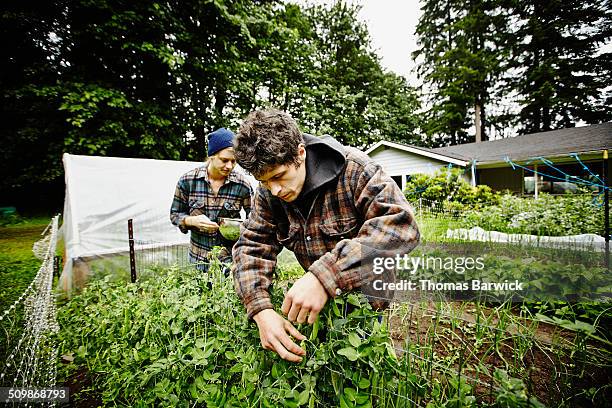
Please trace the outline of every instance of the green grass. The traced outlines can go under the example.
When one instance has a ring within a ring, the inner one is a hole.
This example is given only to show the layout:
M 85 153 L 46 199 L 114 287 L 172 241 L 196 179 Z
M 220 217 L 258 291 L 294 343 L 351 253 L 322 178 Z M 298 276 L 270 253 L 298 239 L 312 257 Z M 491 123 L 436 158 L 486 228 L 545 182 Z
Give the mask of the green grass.
M 446 233 L 448 229 L 454 229 L 461 228 L 460 221 L 449 217 L 431 216 L 424 215 L 424 216 L 417 216 L 417 222 L 421 236 L 421 240 L 423 243 L 435 241 L 435 242 L 446 241 Z
M 41 264 L 40 260 L 35 257 L 32 251 L 33 244 L 42 238 L 41 234 L 49 223 L 50 218 L 33 218 L 28 220 L 22 220 L 19 224 L 6 227 L 0 227 L 0 279 L 3 283 L 0 293 L 0 314 L 4 313 L 28 286 L 36 274 Z M 19 307 L 16 313 L 12 311 L 0 325 L 0 361 L 4 361 L 8 347 L 14 343 L 15 338 L 19 333 L 19 323 L 22 319 Z
M 50 221 L 48 218 L 35 218 L 14 226 L 4 227 L 0 227 L 0 278 L 5 284 L 0 291 L 0 310 L 4 311 L 8 307 L 17 299 L 22 292 L 29 284 L 40 266 L 41 261 L 36 258 L 32 251 L 32 245 L 42 238 L 41 234 L 44 230 Z

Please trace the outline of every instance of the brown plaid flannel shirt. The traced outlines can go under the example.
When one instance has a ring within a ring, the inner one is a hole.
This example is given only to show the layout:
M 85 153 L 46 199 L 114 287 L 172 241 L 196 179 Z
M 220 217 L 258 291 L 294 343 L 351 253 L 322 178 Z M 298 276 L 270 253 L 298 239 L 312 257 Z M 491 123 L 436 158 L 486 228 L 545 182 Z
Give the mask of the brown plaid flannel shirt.
M 354 148 L 343 146 L 346 161 L 339 176 L 312 193 L 317 194 L 307 221 L 292 203 L 285 203 L 260 186 L 255 195 L 253 208 L 249 218 L 243 225 L 240 239 L 233 248 L 235 289 L 244 304 L 250 318 L 263 309 L 273 308 L 268 292 L 271 284 L 277 255 L 284 246 L 293 251 L 303 268 L 317 276 L 330 297 L 360 287 L 375 278 L 369 261 L 375 256 L 393 256 L 410 252 L 418 244 L 419 232 L 410 206 L 396 183 L 382 171 L 381 167 L 362 152 Z

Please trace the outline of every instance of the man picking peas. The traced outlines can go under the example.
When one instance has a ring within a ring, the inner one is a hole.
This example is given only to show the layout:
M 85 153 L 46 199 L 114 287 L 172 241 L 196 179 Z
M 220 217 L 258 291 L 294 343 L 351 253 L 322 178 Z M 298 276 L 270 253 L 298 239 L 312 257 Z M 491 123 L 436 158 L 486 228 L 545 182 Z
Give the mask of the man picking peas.
M 320 138 L 301 133 L 294 119 L 287 113 L 277 110 L 253 111 L 241 125 L 235 141 L 235 153 L 238 163 L 260 181 L 249 218 L 243 225 L 241 236 L 233 249 L 233 274 L 237 293 L 246 307 L 248 315 L 257 323 L 263 347 L 276 352 L 287 361 L 300 362 L 305 353 L 291 338 L 301 340 L 305 338 L 290 322 L 313 324 L 328 299 L 349 290 L 362 289 L 375 278 L 371 264 L 373 257 L 410 252 L 418 243 L 419 233 L 411 208 L 396 183 L 364 153 L 354 148 L 342 145 L 330 137 Z M 287 292 L 281 310 L 286 319 L 274 310 L 269 295 L 277 255 L 283 247 L 291 249 L 306 272 Z

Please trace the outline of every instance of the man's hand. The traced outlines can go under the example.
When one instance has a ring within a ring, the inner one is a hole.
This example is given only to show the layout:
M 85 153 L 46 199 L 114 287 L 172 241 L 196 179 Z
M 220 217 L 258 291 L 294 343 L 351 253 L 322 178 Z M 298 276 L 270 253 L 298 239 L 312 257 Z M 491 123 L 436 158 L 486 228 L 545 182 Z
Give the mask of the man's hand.
M 185 218 L 185 224 L 189 227 L 194 228 L 202 232 L 209 233 L 215 233 L 219 228 L 218 223 L 212 222 L 206 215 L 202 214 L 197 216 L 190 216 Z
M 287 317 L 290 322 L 294 322 L 303 323 L 307 320 L 309 324 L 313 324 L 327 301 L 328 295 L 323 286 L 314 274 L 307 272 L 302 278 L 298 279 L 288 292 L 285 297 L 281 310 Z
M 302 358 L 299 356 L 303 356 L 307 353 L 293 342 L 289 335 L 301 341 L 306 338 L 288 321 L 271 309 L 264 309 L 255 315 L 253 318 L 258 325 L 261 343 L 265 349 L 274 351 L 282 358 L 288 361 L 295 362 L 301 362 Z

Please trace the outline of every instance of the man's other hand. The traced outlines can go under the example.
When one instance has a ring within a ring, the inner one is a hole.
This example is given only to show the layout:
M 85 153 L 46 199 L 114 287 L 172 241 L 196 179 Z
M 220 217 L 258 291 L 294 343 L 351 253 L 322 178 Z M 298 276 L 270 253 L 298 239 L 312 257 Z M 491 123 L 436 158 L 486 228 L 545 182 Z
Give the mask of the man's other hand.
M 274 351 L 282 358 L 288 361 L 295 362 L 301 362 L 302 357 L 307 353 L 293 342 L 289 335 L 300 341 L 306 338 L 289 322 L 272 309 L 265 309 L 256 314 L 253 318 L 258 325 L 261 343 L 265 349 Z
M 190 216 L 185 219 L 186 226 L 192 227 L 202 232 L 209 233 L 215 233 L 219 228 L 218 223 L 212 222 L 206 215 L 202 214 L 197 216 Z
M 328 295 L 325 289 L 316 276 L 308 271 L 302 278 L 298 279 L 287 293 L 284 300 L 281 310 L 287 317 L 290 322 L 305 323 L 307 320 L 309 324 L 313 324 L 327 301 Z

